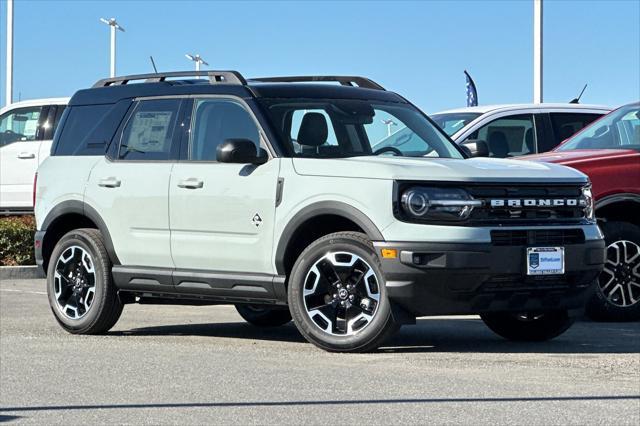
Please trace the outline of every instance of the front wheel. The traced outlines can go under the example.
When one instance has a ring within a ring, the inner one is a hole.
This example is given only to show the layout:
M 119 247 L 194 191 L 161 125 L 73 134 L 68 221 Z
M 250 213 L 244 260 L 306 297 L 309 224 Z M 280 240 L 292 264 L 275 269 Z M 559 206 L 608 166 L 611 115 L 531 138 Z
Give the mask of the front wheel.
M 570 316 L 566 310 L 539 313 L 506 313 L 506 312 L 482 314 L 481 317 L 487 326 L 495 333 L 509 340 L 520 341 L 543 341 L 552 339 L 564 333 L 574 323 L 574 318 Z
M 260 305 L 237 304 L 235 306 L 237 311 L 243 319 L 252 324 L 259 327 L 274 327 L 283 325 L 291 321 L 291 316 L 288 310 L 284 307 L 283 309 Z
M 391 314 L 391 306 L 386 294 L 385 283 L 379 260 L 371 243 L 364 234 L 352 232 L 338 232 L 320 238 L 306 248 L 295 263 L 289 280 L 288 297 L 290 310 L 297 328 L 308 341 L 325 350 L 341 352 L 363 352 L 376 349 L 392 334 L 398 329 Z

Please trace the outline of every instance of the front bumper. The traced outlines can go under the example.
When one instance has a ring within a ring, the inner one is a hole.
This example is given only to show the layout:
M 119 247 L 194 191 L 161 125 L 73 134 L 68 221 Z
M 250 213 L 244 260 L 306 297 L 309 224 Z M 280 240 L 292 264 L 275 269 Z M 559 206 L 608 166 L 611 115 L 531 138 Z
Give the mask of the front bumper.
M 519 312 L 564 309 L 574 310 L 583 308 L 587 297 L 593 293 L 595 281 L 602 269 L 606 256 L 604 240 L 589 240 L 579 244 L 565 245 L 565 273 L 561 275 L 526 276 L 526 246 L 497 246 L 490 243 L 427 243 L 405 242 L 373 242 L 378 253 L 386 247 L 398 250 L 398 257 L 393 259 L 381 258 L 382 269 L 385 276 L 387 293 L 390 299 L 415 316 L 437 315 L 472 314 L 488 312 L 510 311 Z

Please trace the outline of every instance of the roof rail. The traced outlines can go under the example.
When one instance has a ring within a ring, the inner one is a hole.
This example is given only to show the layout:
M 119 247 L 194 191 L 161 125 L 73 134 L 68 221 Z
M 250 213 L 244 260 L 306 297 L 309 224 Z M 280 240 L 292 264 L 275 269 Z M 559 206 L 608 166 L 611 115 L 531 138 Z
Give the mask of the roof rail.
M 263 82 L 338 82 L 342 85 L 349 86 L 357 85 L 358 87 L 379 90 L 385 90 L 381 85 L 365 77 L 353 76 L 292 76 L 288 77 L 276 77 L 256 78 L 252 78 L 248 81 Z
M 146 82 L 160 82 L 164 81 L 168 78 L 183 77 L 198 77 L 205 76 L 209 78 L 210 84 L 230 84 L 245 85 L 246 81 L 242 75 L 236 71 L 182 71 L 180 72 L 175 72 L 140 74 L 123 76 L 111 78 L 102 79 L 96 82 L 92 87 L 106 87 L 116 85 L 127 85 L 130 81 L 143 80 Z

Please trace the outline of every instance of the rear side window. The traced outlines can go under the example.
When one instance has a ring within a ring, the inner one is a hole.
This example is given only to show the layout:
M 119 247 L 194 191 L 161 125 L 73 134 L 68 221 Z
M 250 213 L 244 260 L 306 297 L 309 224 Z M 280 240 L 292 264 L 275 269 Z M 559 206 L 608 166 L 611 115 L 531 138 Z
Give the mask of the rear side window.
M 66 107 L 66 105 L 58 105 L 51 109 L 56 111 L 54 117 L 53 115 L 52 125 L 48 131 L 49 135 L 51 136 L 45 135 L 45 139 L 51 139 L 55 133 L 60 122 L 62 116 Z
M 118 158 L 122 160 L 151 161 L 159 161 L 171 159 L 176 147 L 174 134 L 176 129 L 176 124 L 181 102 L 177 99 L 160 99 L 156 100 L 140 101 L 130 116 L 122 134 L 119 147 Z
M 131 101 L 122 101 L 114 104 L 77 106 L 67 107 L 66 116 L 62 121 L 62 126 L 54 137 L 54 149 L 52 155 L 66 156 L 71 155 L 103 155 L 106 150 L 129 106 Z
M 547 149 L 551 149 L 570 137 L 602 115 L 597 114 L 575 113 L 549 113 L 554 134 L 555 145 L 547 147 Z

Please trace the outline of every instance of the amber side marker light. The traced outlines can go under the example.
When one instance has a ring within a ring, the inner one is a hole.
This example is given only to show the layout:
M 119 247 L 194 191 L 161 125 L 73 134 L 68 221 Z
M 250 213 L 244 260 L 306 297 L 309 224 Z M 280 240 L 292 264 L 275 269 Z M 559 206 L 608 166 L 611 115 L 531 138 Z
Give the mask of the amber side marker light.
M 381 254 L 383 258 L 389 259 L 393 259 L 397 258 L 398 253 L 397 250 L 398 249 L 381 249 Z

